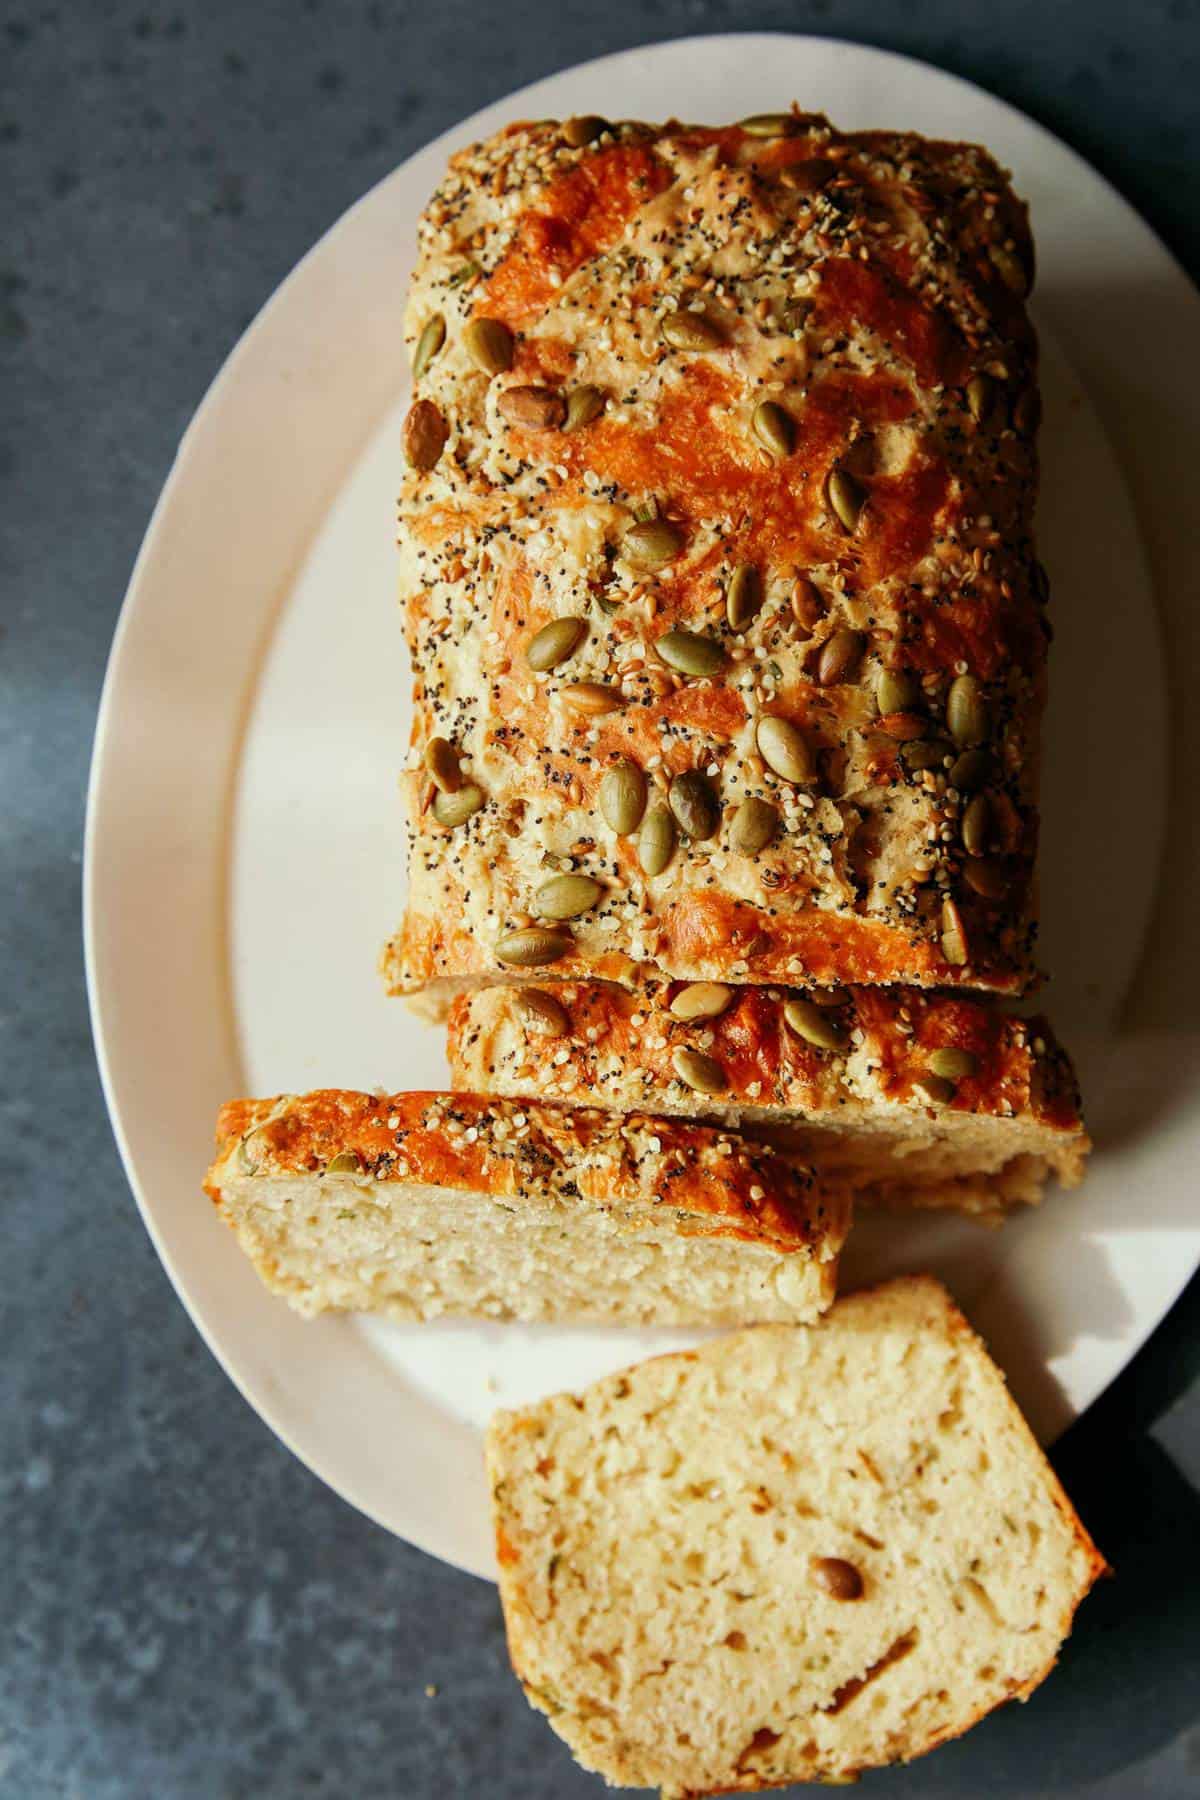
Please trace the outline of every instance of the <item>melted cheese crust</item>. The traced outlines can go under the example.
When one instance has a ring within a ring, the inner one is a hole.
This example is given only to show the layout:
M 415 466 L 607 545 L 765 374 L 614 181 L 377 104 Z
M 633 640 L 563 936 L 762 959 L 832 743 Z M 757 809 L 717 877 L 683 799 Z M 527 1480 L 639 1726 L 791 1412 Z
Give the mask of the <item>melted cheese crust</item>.
M 840 135 L 820 116 L 794 114 L 790 134 L 766 140 L 732 129 L 622 124 L 573 149 L 555 122 L 520 125 L 457 156 L 424 216 L 405 329 L 409 342 L 445 335 L 419 375 L 407 442 L 416 459 L 399 496 L 402 585 L 415 686 L 415 725 L 406 786 L 412 827 L 408 912 L 383 961 L 393 991 L 504 976 L 496 943 L 540 918 L 538 892 L 556 874 L 583 873 L 601 884 L 599 902 L 558 930 L 566 941 L 548 976 L 632 979 L 648 964 L 675 978 L 1025 989 L 1032 979 L 1037 740 L 1048 632 L 1031 528 L 1036 486 L 1036 344 L 1023 304 L 1033 265 L 1026 215 L 1002 172 L 980 148 L 883 133 Z M 652 809 L 684 771 L 701 772 L 719 808 L 714 836 L 680 841 L 662 873 L 644 873 L 635 836 L 617 836 L 598 809 L 600 781 L 623 758 L 644 771 Z M 432 738 L 446 739 L 483 803 L 463 824 L 439 824 L 423 755 Z M 756 727 L 772 713 L 797 726 L 812 756 L 812 779 L 788 781 L 763 762 Z M 655 646 L 676 625 L 718 646 L 721 668 L 697 677 L 668 665 Z M 533 633 L 565 614 L 581 620 L 579 645 L 554 667 L 535 673 L 525 658 Z M 732 816 L 748 795 L 775 809 L 773 839 L 751 855 L 731 847 Z M 625 533 L 650 517 L 673 527 L 675 551 L 653 569 L 630 552 Z M 484 318 L 508 328 L 511 366 L 489 373 L 471 353 L 470 324 Z M 968 676 L 986 736 L 969 784 L 960 757 L 980 731 L 956 721 L 951 686 Z M 762 605 L 738 630 L 727 619 L 728 582 L 744 563 L 756 570 Z M 765 449 L 754 420 L 762 402 L 783 408 L 786 455 Z M 572 393 L 593 387 L 604 410 L 572 430 L 560 423 Z M 879 681 L 886 672 L 908 684 L 902 707 L 881 717 Z M 714 339 L 709 348 L 673 348 L 688 314 Z M 602 684 L 604 712 L 578 710 L 576 683 Z M 962 842 L 966 810 L 978 796 L 971 856 Z M 850 524 L 830 495 L 845 476 Z

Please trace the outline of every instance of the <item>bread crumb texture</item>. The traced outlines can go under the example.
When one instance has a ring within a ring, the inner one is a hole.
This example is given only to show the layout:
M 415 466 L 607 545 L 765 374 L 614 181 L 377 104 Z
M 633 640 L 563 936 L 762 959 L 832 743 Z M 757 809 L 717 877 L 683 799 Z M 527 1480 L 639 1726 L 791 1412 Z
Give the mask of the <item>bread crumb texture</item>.
M 495 1419 L 487 1441 L 501 1591 L 513 1664 L 529 1695 L 584 1765 L 616 1784 L 690 1796 L 841 1777 L 927 1752 L 1011 1697 L 1025 1698 L 1052 1668 L 1077 1606 L 1105 1566 L 979 1341 L 936 1280 L 911 1276 L 841 1300 L 816 1327 L 766 1326 L 740 1332 Z

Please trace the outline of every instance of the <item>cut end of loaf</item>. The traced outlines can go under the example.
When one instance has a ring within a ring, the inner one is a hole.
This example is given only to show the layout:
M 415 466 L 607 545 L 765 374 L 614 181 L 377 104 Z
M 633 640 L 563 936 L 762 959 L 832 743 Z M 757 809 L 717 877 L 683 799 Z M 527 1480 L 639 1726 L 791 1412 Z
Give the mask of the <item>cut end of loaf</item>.
M 847 1298 L 808 1331 L 779 1327 L 736 1333 L 683 1356 L 664 1357 L 493 1422 L 488 1444 L 501 1587 L 513 1663 L 528 1693 L 583 1764 L 619 1784 L 693 1796 L 848 1776 L 887 1762 L 910 1759 L 957 1735 L 1003 1700 L 1027 1695 L 1052 1668 L 1076 1607 L 1105 1566 L 1007 1393 L 1001 1376 L 939 1283 L 917 1276 Z

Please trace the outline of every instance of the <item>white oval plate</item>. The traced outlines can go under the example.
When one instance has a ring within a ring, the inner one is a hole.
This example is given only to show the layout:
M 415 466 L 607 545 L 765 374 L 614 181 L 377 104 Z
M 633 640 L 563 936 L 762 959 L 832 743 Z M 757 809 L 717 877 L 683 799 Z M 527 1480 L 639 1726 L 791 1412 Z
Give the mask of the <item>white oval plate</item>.
M 351 1502 L 416 1544 L 481 1575 L 493 1570 L 479 1434 L 490 1407 L 587 1378 L 686 1335 L 448 1326 L 410 1330 L 347 1318 L 304 1323 L 266 1294 L 198 1191 L 217 1105 L 227 1096 L 320 1086 L 438 1086 L 446 1073 L 440 1034 L 382 995 L 374 967 L 379 946 L 400 917 L 404 878 L 397 774 L 407 742 L 408 689 L 391 550 L 406 367 L 399 327 L 418 214 L 453 148 L 517 118 L 607 109 L 618 94 L 623 115 L 725 120 L 797 99 L 848 127 L 890 125 L 987 142 L 1031 201 L 1041 263 L 1035 310 L 1045 339 L 1047 410 L 1042 540 L 1054 583 L 1055 646 L 1045 788 L 1045 955 L 1056 976 L 1046 999 L 1079 1060 L 1098 1146 L 1088 1184 L 991 1234 L 953 1219 L 867 1224 L 854 1235 L 853 1275 L 928 1265 L 948 1278 L 990 1340 L 1039 1431 L 1048 1438 L 1106 1386 L 1163 1314 L 1200 1258 L 1189 1171 L 1200 1137 L 1196 1084 L 1175 1088 L 1150 1137 L 1125 1128 L 1121 1004 L 1142 947 L 1159 865 L 1166 783 L 1165 700 L 1153 599 L 1132 505 L 1103 425 L 1126 456 L 1151 467 L 1159 454 L 1124 391 L 1121 349 L 1098 324 L 1097 297 L 1138 283 L 1141 338 L 1159 347 L 1137 379 L 1170 390 L 1176 417 L 1200 409 L 1189 353 L 1200 332 L 1198 298 L 1149 229 L 1075 154 L 1023 116 L 960 80 L 886 52 L 811 38 L 733 36 L 682 41 L 615 55 L 543 81 L 477 115 L 399 168 L 345 216 L 301 263 L 236 348 L 190 427 L 147 534 L 119 623 L 102 700 L 89 800 L 84 907 L 89 986 L 104 1089 L 130 1181 L 163 1262 L 214 1353 L 275 1432 Z M 1112 756 L 1113 721 L 1127 718 L 1132 646 L 1137 648 L 1138 724 Z

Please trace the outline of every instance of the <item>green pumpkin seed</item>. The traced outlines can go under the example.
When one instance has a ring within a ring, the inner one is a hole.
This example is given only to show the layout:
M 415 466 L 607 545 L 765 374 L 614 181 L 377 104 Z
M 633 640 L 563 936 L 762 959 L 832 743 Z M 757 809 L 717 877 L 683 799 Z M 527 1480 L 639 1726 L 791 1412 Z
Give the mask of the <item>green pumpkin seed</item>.
M 673 1017 L 683 1022 L 694 1023 L 713 1019 L 726 1012 L 734 997 L 734 990 L 725 984 L 712 982 L 696 982 L 683 987 L 675 996 L 668 1007 Z
M 560 921 L 573 919 L 592 909 L 604 895 L 603 885 L 589 876 L 576 873 L 568 873 L 550 879 L 537 890 L 532 909 L 539 917 Z
M 726 659 L 722 646 L 712 639 L 683 628 L 675 628 L 657 640 L 655 648 L 659 657 L 672 668 L 683 674 L 698 678 L 712 677 L 720 671 Z
M 430 400 L 417 400 L 409 410 L 404 424 L 404 447 L 406 459 L 414 470 L 421 473 L 429 472 L 439 460 L 448 436 L 448 428 L 442 413 Z
M 951 683 L 946 704 L 946 720 L 952 737 L 959 748 L 970 748 L 985 742 L 989 736 L 990 724 L 987 707 L 978 681 L 970 675 L 960 675 Z
M 436 785 L 443 793 L 456 794 L 463 786 L 463 778 L 457 754 L 450 743 L 444 737 L 434 736 L 427 744 L 424 756 L 425 765 Z
M 564 705 L 569 711 L 592 717 L 602 716 L 622 708 L 626 703 L 625 697 L 620 690 L 606 683 L 582 681 L 564 685 L 560 691 L 560 696 Z
M 985 854 L 991 819 L 991 809 L 986 793 L 978 793 L 968 804 L 963 814 L 961 825 L 961 833 L 964 846 L 970 856 L 979 858 Z
M 876 680 L 876 696 L 878 711 L 881 716 L 919 709 L 923 699 L 923 694 L 919 683 L 904 670 L 881 669 Z
M 677 775 L 671 782 L 668 793 L 670 810 L 679 826 L 688 838 L 697 841 L 711 839 L 719 828 L 721 813 L 720 805 L 709 781 L 699 770 L 692 769 Z
M 531 1030 L 547 1037 L 560 1037 L 567 1033 L 570 1022 L 567 1010 L 557 998 L 538 988 L 523 986 L 512 989 L 514 1007 L 527 1031 Z
M 733 631 L 739 633 L 745 630 L 760 610 L 763 599 L 763 585 L 761 575 L 757 567 L 751 563 L 741 563 L 734 569 L 726 590 L 726 613 L 728 624 Z
M 915 1078 L 914 1087 L 921 1092 L 934 1104 L 948 1104 L 954 1100 L 956 1093 L 956 1087 L 954 1081 L 942 1077 L 934 1073 L 926 1073 Z
M 825 1010 L 806 999 L 792 998 L 785 1003 L 783 1010 L 784 1018 L 790 1029 L 812 1046 L 829 1051 L 843 1051 L 849 1046 L 849 1036 Z
M 529 429 L 539 430 L 556 429 L 564 423 L 566 410 L 562 395 L 550 389 L 534 385 L 519 385 L 506 388 L 499 396 L 497 402 L 498 411 L 507 422 Z
M 977 423 L 984 424 L 991 414 L 996 400 L 996 388 L 993 379 L 985 373 L 978 373 L 971 377 L 966 386 L 966 397 L 968 410 Z
M 412 361 L 412 377 L 414 382 L 419 380 L 442 347 L 446 336 L 446 326 L 443 314 L 435 313 L 426 322 L 418 338 Z
M 929 1069 L 934 1075 L 950 1081 L 955 1081 L 975 1075 L 978 1069 L 978 1059 L 972 1052 L 956 1047 L 945 1047 L 935 1050 L 929 1057 Z
M 448 829 L 453 829 L 463 824 L 485 804 L 485 796 L 483 790 L 475 784 L 466 784 L 453 793 L 440 791 L 434 795 L 432 810 L 434 817 L 439 824 Z
M 963 866 L 963 876 L 969 887 L 983 898 L 991 902 L 997 902 L 1005 898 L 1009 890 L 1009 878 L 1003 866 L 998 860 L 987 858 L 971 858 Z
M 860 632 L 845 627 L 834 632 L 822 647 L 817 666 L 817 681 L 824 686 L 838 684 L 850 678 L 857 667 L 865 646 L 865 635 Z
M 766 801 L 756 796 L 747 796 L 740 803 L 731 822 L 729 836 L 730 848 L 739 855 L 755 855 L 765 848 L 774 836 L 778 825 L 778 814 L 776 808 Z
M 677 1046 L 672 1054 L 672 1064 L 678 1078 L 693 1090 L 706 1094 L 713 1095 L 724 1092 L 728 1085 L 728 1080 L 719 1063 L 713 1058 L 685 1046 Z
M 665 805 L 656 805 L 647 812 L 640 831 L 638 841 L 638 855 L 641 868 L 648 877 L 655 877 L 665 871 L 675 855 L 677 836 L 673 816 Z
M 527 664 L 533 672 L 546 672 L 570 657 L 580 645 L 586 633 L 587 625 L 585 618 L 575 615 L 566 615 L 550 621 L 536 632 L 527 644 L 525 652 Z
M 671 348 L 679 351 L 700 353 L 724 347 L 727 341 L 721 329 L 705 314 L 684 309 L 666 313 L 661 322 L 660 331 L 664 342 Z
M 952 746 L 944 740 L 928 739 L 914 739 L 901 743 L 899 752 L 902 763 L 909 772 L 915 773 L 925 770 L 940 769 L 952 751 Z
M 680 528 L 664 519 L 652 518 L 636 522 L 626 531 L 622 543 L 622 551 L 626 559 L 640 567 L 653 570 L 665 565 L 678 555 L 683 545 L 684 537 Z
M 574 432 L 594 421 L 605 410 L 606 396 L 600 388 L 592 385 L 583 385 L 571 391 L 567 397 L 565 418 L 562 429 L 566 433 Z
M 991 245 L 988 252 L 992 264 L 1004 285 L 1016 296 L 1024 298 L 1028 291 L 1028 276 L 1023 262 L 1013 251 L 1002 245 Z
M 943 902 L 941 913 L 941 948 L 946 961 L 955 966 L 964 966 L 968 959 L 967 942 L 962 920 L 957 905 L 950 897 Z
M 765 764 L 778 776 L 791 783 L 803 785 L 813 781 L 816 775 L 815 761 L 811 749 L 799 728 L 790 721 L 777 715 L 765 715 L 759 721 L 756 733 L 757 748 Z
M 761 446 L 777 459 L 786 458 L 792 451 L 795 440 L 795 421 L 780 403 L 768 400 L 758 403 L 754 410 L 751 421 L 753 433 Z
M 601 781 L 598 794 L 599 809 L 606 823 L 620 837 L 632 835 L 642 821 L 647 801 L 647 781 L 642 769 L 629 759 L 623 759 L 606 771 Z
M 1013 423 L 1017 431 L 1027 436 L 1031 436 L 1037 431 L 1042 415 L 1042 404 L 1040 394 L 1037 388 L 1031 387 L 1024 390 L 1015 403 L 1013 410 Z
M 802 575 L 796 578 L 791 591 L 790 604 L 793 618 L 798 628 L 806 634 L 810 633 L 821 616 L 823 605 L 819 591 L 809 577 Z
M 746 135 L 760 139 L 770 139 L 795 135 L 797 128 L 797 121 L 791 113 L 765 113 L 750 116 L 740 121 L 740 128 Z
M 525 967 L 539 966 L 555 962 L 569 954 L 573 947 L 573 940 L 568 933 L 541 927 L 531 926 L 510 932 L 495 944 L 495 956 L 503 963 Z
M 514 354 L 514 338 L 508 327 L 501 320 L 482 316 L 471 319 L 462 333 L 463 346 L 473 363 L 489 377 L 510 371 Z
M 570 148 L 582 148 L 602 134 L 608 128 L 608 121 L 597 115 L 586 115 L 571 118 L 564 122 L 562 130 L 564 140 Z
M 844 469 L 835 466 L 829 473 L 826 483 L 826 502 L 847 533 L 853 533 L 857 526 L 867 499 L 866 489 L 854 476 Z
M 956 757 L 949 771 L 949 784 L 961 792 L 969 792 L 983 785 L 990 771 L 990 757 L 986 750 L 978 747 L 964 751 Z
M 326 1175 L 357 1174 L 362 1172 L 363 1165 L 359 1154 L 352 1150 L 344 1150 L 335 1154 L 327 1163 L 324 1171 Z

